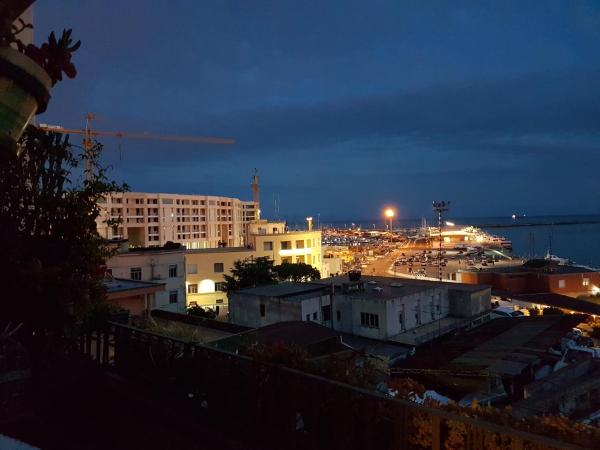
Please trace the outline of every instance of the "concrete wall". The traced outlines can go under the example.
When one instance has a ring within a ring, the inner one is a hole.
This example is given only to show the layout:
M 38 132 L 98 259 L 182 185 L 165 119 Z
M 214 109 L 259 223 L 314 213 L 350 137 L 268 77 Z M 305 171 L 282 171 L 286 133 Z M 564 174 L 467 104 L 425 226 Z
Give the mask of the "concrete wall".
M 491 288 L 485 288 L 480 291 L 472 292 L 449 289 L 449 314 L 456 317 L 470 317 L 491 309 Z
M 111 270 L 113 277 L 131 279 L 131 268 L 139 266 L 142 270 L 142 276 L 141 281 L 158 281 L 166 283 L 165 290 L 161 292 L 156 293 L 154 301 L 151 307 L 161 309 L 177 312 L 181 312 L 185 311 L 185 273 L 184 250 L 166 250 L 162 251 L 140 252 L 130 252 L 120 253 L 109 259 L 106 264 L 107 268 Z M 177 277 L 172 277 L 169 276 L 169 265 L 177 265 Z M 170 304 L 169 296 L 171 291 L 177 291 L 177 303 Z
M 229 304 L 230 321 L 234 324 L 251 327 L 260 327 L 284 321 L 299 321 L 306 320 L 306 315 L 310 313 L 310 320 L 315 322 L 322 323 L 321 307 L 329 304 L 329 297 L 316 294 L 315 297 L 311 297 L 300 300 L 294 297 L 284 298 L 260 296 L 241 293 L 230 293 Z M 260 304 L 264 305 L 265 313 L 264 318 L 260 313 Z M 317 319 L 313 320 L 313 313 L 317 312 Z
M 400 333 L 435 321 L 448 315 L 449 307 L 448 290 L 447 286 L 440 286 L 413 294 L 386 300 L 374 298 L 366 295 L 362 298 L 358 295 L 351 296 L 341 293 L 336 293 L 333 300 L 333 313 L 335 329 L 340 331 L 370 338 L 385 340 Z M 361 324 L 361 313 L 374 314 L 379 315 L 379 327 L 377 328 Z M 403 312 L 404 329 L 401 326 L 400 317 Z M 338 321 L 338 311 L 339 311 L 342 319 Z M 417 322 L 417 314 L 420 318 L 420 325 Z

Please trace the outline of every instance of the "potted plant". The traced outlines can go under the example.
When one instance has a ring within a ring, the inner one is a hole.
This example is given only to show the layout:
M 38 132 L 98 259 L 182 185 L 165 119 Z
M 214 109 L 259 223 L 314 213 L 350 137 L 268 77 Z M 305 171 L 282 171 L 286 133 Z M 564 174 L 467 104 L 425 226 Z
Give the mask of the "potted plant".
M 50 98 L 50 88 L 62 79 L 63 72 L 68 78 L 73 78 L 76 74 L 76 70 L 71 61 L 72 53 L 80 47 L 80 41 L 74 44 L 71 38 L 71 30 L 63 30 L 61 38 L 57 40 L 53 32 L 49 36 L 48 40 L 39 47 L 32 44 L 25 45 L 17 35 L 27 28 L 32 28 L 31 24 L 25 24 L 21 18 L 8 24 L 4 20 L 0 25 L 0 140 L 7 141 L 12 145 L 19 139 L 26 126 L 34 115 L 44 112 Z

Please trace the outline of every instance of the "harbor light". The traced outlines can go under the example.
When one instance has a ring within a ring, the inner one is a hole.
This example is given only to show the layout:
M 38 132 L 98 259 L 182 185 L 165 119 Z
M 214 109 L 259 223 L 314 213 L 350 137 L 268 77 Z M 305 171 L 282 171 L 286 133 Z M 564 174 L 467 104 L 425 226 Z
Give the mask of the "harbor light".
M 446 226 L 450 226 L 451 227 L 455 226 L 455 223 L 448 221 L 446 221 L 445 224 Z
M 385 217 L 389 220 L 389 230 L 392 231 L 393 227 L 392 228 L 393 223 L 393 219 L 395 215 L 395 213 L 393 209 L 391 208 L 386 208 L 384 212 Z

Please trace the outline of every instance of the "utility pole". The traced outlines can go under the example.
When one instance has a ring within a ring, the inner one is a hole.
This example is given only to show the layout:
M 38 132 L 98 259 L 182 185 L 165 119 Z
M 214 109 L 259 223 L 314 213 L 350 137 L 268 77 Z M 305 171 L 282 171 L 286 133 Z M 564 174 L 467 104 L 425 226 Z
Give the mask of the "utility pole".
M 449 210 L 450 201 L 433 201 L 433 209 L 437 212 L 438 216 L 438 228 L 439 246 L 438 259 L 439 279 L 440 283 L 443 279 L 442 274 L 442 221 L 443 213 Z

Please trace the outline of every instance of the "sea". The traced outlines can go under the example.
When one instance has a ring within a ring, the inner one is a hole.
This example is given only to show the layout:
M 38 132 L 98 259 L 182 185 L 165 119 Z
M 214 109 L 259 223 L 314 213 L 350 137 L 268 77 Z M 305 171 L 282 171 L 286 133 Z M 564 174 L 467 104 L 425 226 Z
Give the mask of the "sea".
M 447 217 L 455 226 L 466 225 L 471 225 L 479 227 L 490 234 L 504 237 L 512 241 L 513 247 L 513 254 L 527 258 L 538 257 L 544 257 L 548 251 L 562 258 L 566 258 L 577 264 L 600 268 L 600 215 L 562 215 L 558 216 L 521 216 L 514 218 L 510 217 L 479 217 L 461 218 Z M 322 222 L 319 226 L 331 226 L 343 228 L 360 227 L 364 229 L 385 228 L 385 224 L 381 219 L 369 220 Z M 393 228 L 413 228 L 421 225 L 421 219 L 410 219 L 393 221 Z M 437 219 L 434 223 L 432 218 L 427 218 L 428 223 L 437 224 Z

